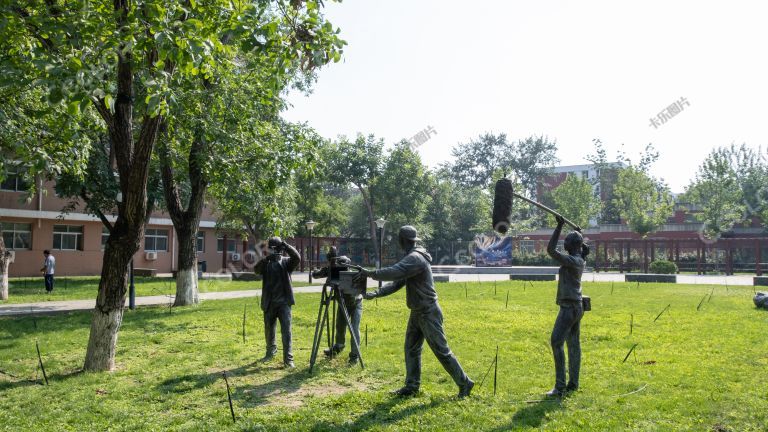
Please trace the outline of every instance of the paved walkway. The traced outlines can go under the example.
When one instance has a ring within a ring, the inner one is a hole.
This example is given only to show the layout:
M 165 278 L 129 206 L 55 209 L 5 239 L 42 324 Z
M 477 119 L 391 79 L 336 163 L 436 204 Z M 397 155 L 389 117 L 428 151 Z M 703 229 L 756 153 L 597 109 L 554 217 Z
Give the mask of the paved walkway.
M 95 306 L 95 299 L 85 300 L 55 301 L 32 303 L 0 305 L 0 317 L 39 315 L 92 310 Z M 752 286 L 753 282 L 752 276 L 740 275 L 731 276 L 687 275 L 678 275 L 678 283 L 689 284 L 707 284 Z M 200 293 L 200 300 L 219 300 L 255 297 L 262 295 L 260 289 L 250 290 Z M 450 282 L 469 282 L 504 281 L 509 280 L 509 274 L 450 274 Z M 624 282 L 624 274 L 614 273 L 584 273 L 582 280 L 586 282 Z M 145 296 L 136 298 L 136 306 L 169 305 L 173 300 L 173 296 L 163 295 L 161 296 Z M 313 281 L 319 285 L 314 285 L 294 288 L 295 293 L 317 293 L 321 291 L 323 279 Z M 295 273 L 293 279 L 303 281 L 302 273 Z M 368 279 L 368 287 L 376 287 L 378 282 Z M 309 277 L 304 272 L 303 277 Z

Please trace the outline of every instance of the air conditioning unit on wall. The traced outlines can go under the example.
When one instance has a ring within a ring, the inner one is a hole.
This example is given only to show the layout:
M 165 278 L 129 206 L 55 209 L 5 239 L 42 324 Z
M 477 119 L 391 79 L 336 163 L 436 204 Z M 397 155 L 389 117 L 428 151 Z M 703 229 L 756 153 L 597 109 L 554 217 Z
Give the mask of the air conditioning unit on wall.
M 149 261 L 153 261 L 157 259 L 157 252 L 151 251 L 153 252 L 146 252 L 145 255 L 145 259 Z
M 231 253 L 230 256 L 230 261 L 235 262 L 237 262 L 241 260 L 241 255 L 238 253 Z

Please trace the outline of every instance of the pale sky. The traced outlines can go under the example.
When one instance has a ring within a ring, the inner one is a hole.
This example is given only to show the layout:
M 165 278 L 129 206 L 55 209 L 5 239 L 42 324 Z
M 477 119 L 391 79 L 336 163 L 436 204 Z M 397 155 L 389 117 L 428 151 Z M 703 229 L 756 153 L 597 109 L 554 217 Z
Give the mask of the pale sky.
M 612 160 L 620 146 L 634 161 L 649 142 L 662 153 L 653 173 L 665 179 L 674 192 L 682 192 L 709 151 L 719 146 L 744 143 L 765 153 L 768 145 L 768 24 L 768 1 L 525 1 L 347 0 L 339 4 L 326 1 L 326 14 L 348 43 L 341 62 L 324 67 L 310 97 L 295 93 L 288 97 L 293 106 L 283 116 L 292 121 L 306 121 L 326 138 L 370 132 L 392 144 L 431 125 L 439 133 L 418 149 L 425 163 L 433 167 L 450 158 L 450 148 L 486 132 L 505 132 L 511 140 L 542 134 L 557 140 L 561 165 L 585 164 L 584 156 L 593 152 L 592 138 L 601 138 Z M 655 130 L 649 120 L 683 97 L 690 104 Z

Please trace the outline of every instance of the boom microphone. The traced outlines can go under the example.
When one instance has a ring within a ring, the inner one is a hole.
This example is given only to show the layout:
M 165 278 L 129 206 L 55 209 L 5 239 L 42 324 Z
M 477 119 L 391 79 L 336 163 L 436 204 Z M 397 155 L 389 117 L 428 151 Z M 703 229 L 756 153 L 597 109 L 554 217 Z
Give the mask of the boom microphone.
M 514 192 L 513 188 L 513 184 L 510 179 L 503 177 L 497 181 L 495 186 L 493 216 L 493 229 L 502 234 L 506 233 L 511 223 L 512 202 L 514 197 L 521 199 L 557 217 L 563 218 L 564 222 L 571 226 L 577 231 L 581 232 L 581 228 L 577 225 L 564 217 L 559 213 L 544 205 Z
M 514 193 L 512 181 L 505 177 L 497 180 L 495 187 L 492 221 L 493 225 L 493 229 L 502 234 L 507 232 L 511 222 L 512 202 Z

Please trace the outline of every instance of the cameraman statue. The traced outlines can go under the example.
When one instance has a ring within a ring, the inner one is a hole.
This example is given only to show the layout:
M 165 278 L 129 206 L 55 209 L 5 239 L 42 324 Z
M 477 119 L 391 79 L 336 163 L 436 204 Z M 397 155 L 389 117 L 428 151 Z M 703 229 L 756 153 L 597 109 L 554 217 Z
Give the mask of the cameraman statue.
M 297 250 L 277 237 L 273 237 L 268 240 L 269 254 L 256 264 L 254 272 L 262 276 L 261 308 L 264 314 L 264 321 L 266 344 L 267 351 L 265 357 L 260 361 L 265 362 L 271 360 L 277 352 L 276 337 L 276 321 L 280 321 L 283 351 L 283 363 L 286 368 L 294 368 L 292 349 L 291 322 L 291 306 L 295 304 L 290 275 L 300 263 L 300 256 Z M 288 257 L 283 256 L 283 252 L 287 253 Z
M 425 249 L 416 245 L 419 240 L 415 227 L 407 225 L 399 229 L 399 245 L 405 252 L 405 256 L 397 263 L 392 266 L 372 271 L 362 270 L 355 278 L 370 277 L 375 280 L 394 281 L 373 292 L 363 294 L 365 299 L 370 299 L 389 295 L 406 286 L 407 307 L 411 310 L 405 337 L 406 378 L 404 387 L 393 393 L 399 396 L 411 396 L 416 394 L 420 387 L 422 347 L 425 339 L 432 351 L 459 388 L 458 398 L 463 398 L 470 395 L 474 382 L 466 375 L 455 356 L 449 348 L 443 327 L 443 313 L 438 303 L 430 264 L 432 259 Z
M 335 343 L 331 348 L 324 350 L 325 356 L 332 357 L 342 352 L 345 346 L 345 337 L 348 326 L 342 308 L 346 305 L 346 311 L 350 319 L 350 323 L 357 341 L 360 341 L 360 325 L 362 314 L 362 294 L 354 295 L 338 293 L 343 296 L 343 306 L 341 301 L 337 302 L 337 307 L 335 327 Z M 348 270 L 347 264 L 352 262 L 347 256 L 338 256 L 337 248 L 334 246 L 330 246 L 326 254 L 328 261 L 328 266 L 312 272 L 313 278 L 327 278 L 326 284 L 338 286 L 339 272 Z M 349 357 L 349 364 L 353 365 L 358 362 L 359 356 L 358 346 L 354 343 L 351 343 L 351 349 Z
M 580 322 L 584 314 L 581 280 L 585 265 L 585 260 L 589 252 L 589 247 L 583 243 L 583 238 L 581 232 L 575 231 L 568 234 L 563 242 L 567 255 L 556 250 L 557 245 L 565 220 L 560 216 L 556 216 L 557 226 L 552 235 L 547 248 L 547 253 L 560 264 L 556 302 L 560 308 L 551 336 L 551 344 L 554 359 L 556 376 L 555 387 L 546 394 L 551 397 L 562 397 L 565 393 L 578 390 L 581 359 L 580 334 Z M 569 379 L 566 385 L 565 353 L 563 347 L 567 343 L 568 352 L 568 363 Z

